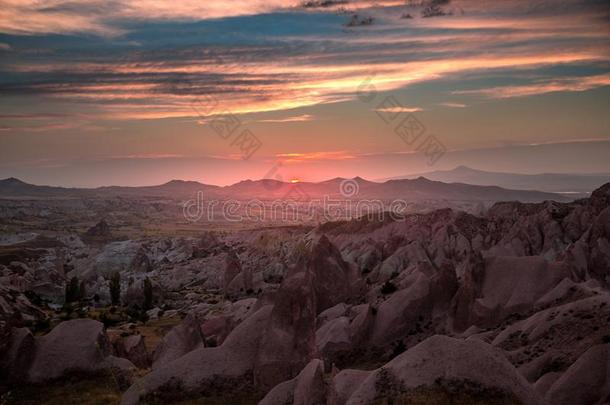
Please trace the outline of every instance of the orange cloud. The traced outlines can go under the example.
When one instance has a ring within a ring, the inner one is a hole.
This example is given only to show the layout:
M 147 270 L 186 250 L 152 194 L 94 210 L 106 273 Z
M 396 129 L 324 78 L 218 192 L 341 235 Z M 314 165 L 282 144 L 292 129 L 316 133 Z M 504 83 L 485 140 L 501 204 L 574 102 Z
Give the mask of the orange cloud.
M 610 85 L 610 74 L 603 74 L 594 76 L 562 78 L 546 82 L 515 86 L 506 86 L 453 92 L 456 94 L 477 94 L 492 98 L 504 98 L 521 97 L 556 92 L 579 92 Z
M 343 160 L 354 159 L 358 156 L 350 153 L 346 151 L 319 151 L 321 152 L 297 153 L 291 153 L 277 154 L 275 157 L 284 163 L 299 163 L 308 161 L 312 161 L 319 160 L 317 161 L 328 160 Z

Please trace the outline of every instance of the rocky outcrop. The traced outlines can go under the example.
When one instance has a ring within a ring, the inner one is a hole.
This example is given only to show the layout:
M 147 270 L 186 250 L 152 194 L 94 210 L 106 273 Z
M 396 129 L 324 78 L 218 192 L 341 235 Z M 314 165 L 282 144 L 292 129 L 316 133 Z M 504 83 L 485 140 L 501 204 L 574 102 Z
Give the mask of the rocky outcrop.
M 205 346 L 205 338 L 201 330 L 202 321 L 195 315 L 189 314 L 182 323 L 172 328 L 154 350 L 152 357 L 152 365 L 153 369 L 160 368 L 194 350 L 201 348 Z
M 429 397 L 456 389 L 474 398 L 486 398 L 490 400 L 506 400 L 514 398 L 520 403 L 527 405 L 543 404 L 543 400 L 509 362 L 496 350 L 487 344 L 474 340 L 465 341 L 438 335 L 428 339 L 407 351 L 382 367 L 370 373 L 348 399 L 346 403 L 350 405 L 367 404 L 382 400 L 397 402 L 408 401 L 411 393 L 428 391 Z
M 607 404 L 610 397 L 610 344 L 605 344 L 592 347 L 585 353 L 553 383 L 545 396 L 550 404 L 562 405 L 583 404 Z
M 313 274 L 313 287 L 315 291 L 317 309 L 318 313 L 339 303 L 349 301 L 351 295 L 355 292 L 357 280 L 357 274 L 356 269 L 343 260 L 342 256 L 338 249 L 332 244 L 326 236 L 322 235 L 314 246 L 307 264 L 307 269 Z
M 129 361 L 111 356 L 111 348 L 102 323 L 93 320 L 83 319 L 77 319 L 60 323 L 48 334 L 36 339 L 34 355 L 26 376 L 27 381 L 33 383 L 41 383 L 59 378 L 71 373 L 77 372 L 87 374 L 109 369 L 124 372 L 135 368 Z
M 145 345 L 143 336 L 139 335 L 131 335 L 117 340 L 113 344 L 116 355 L 129 360 L 136 366 L 143 369 L 150 367 L 151 363 L 150 356 Z
M 7 336 L 10 332 L 12 327 L 18 327 L 22 326 L 26 323 L 32 323 L 38 320 L 46 319 L 45 313 L 39 308 L 31 303 L 30 301 L 23 293 L 16 289 L 8 286 L 0 285 L 0 343 L 3 341 L 2 336 Z
M 86 231 L 84 236 L 87 238 L 102 239 L 107 239 L 112 237 L 111 229 L 107 222 L 103 219 L 97 223 L 97 224 L 90 228 Z
M 316 305 L 312 274 L 306 270 L 295 274 L 285 280 L 273 298 L 273 305 L 264 305 L 257 311 L 243 320 L 218 347 L 198 348 L 164 363 L 161 368 L 158 358 L 153 365 L 153 372 L 141 379 L 124 394 L 122 404 L 135 404 L 144 396 L 153 394 L 158 396 L 169 395 L 177 390 L 181 392 L 199 393 L 222 392 L 231 387 L 232 392 L 250 393 L 262 389 L 267 390 L 279 383 L 297 375 L 309 361 L 315 357 L 315 335 Z
M 171 398 L 180 395 L 195 395 L 200 394 L 213 395 L 225 392 L 252 394 L 258 390 L 253 384 L 252 376 L 256 367 L 258 349 L 263 330 L 271 315 L 272 306 L 265 306 L 240 324 L 219 347 L 207 348 L 200 348 L 190 352 L 176 360 L 169 362 L 163 367 L 156 368 L 150 373 L 140 379 L 125 392 L 121 401 L 122 405 L 137 404 L 149 395 L 153 395 L 157 398 Z
M 486 259 L 482 265 L 475 263 L 468 268 L 455 300 L 455 316 L 454 325 L 459 329 L 474 325 L 485 327 L 495 326 L 510 314 L 523 312 L 534 307 L 538 300 L 553 289 L 565 278 L 570 275 L 566 265 L 561 263 L 549 262 L 542 257 L 537 256 L 519 257 L 507 257 L 501 256 Z
M 230 251 L 226 256 L 223 280 L 224 286 L 224 293 L 228 296 L 233 296 L 244 295 L 248 292 L 251 292 L 253 287 L 252 272 L 247 268 L 242 268 L 239 258 L 234 251 Z
M 272 389 L 268 393 L 259 403 L 259 405 L 279 405 L 283 404 L 290 405 L 313 405 L 326 403 L 327 393 L 327 389 L 324 377 L 324 366 L 322 361 L 318 359 L 314 359 L 306 365 L 303 369 L 294 379 L 283 382 Z
M 344 405 L 352 395 L 370 375 L 372 371 L 346 369 L 339 372 L 333 377 L 330 389 L 329 390 L 329 402 L 335 405 Z
M 114 272 L 132 272 L 136 273 L 143 272 L 149 272 L 151 269 L 151 263 L 141 243 L 129 240 L 128 241 L 114 242 L 106 245 L 100 254 L 96 256 L 94 264 L 95 276 L 100 275 L 109 278 Z
M 35 353 L 35 340 L 30 331 L 26 328 L 14 328 L 6 338 L 6 342 L 0 349 L 0 381 L 5 381 L 11 383 L 16 383 L 26 381 L 27 374 Z
M 610 325 L 600 324 L 599 320 L 610 319 L 610 297 L 607 293 L 601 294 L 592 293 L 590 297 L 578 300 L 539 311 L 525 319 L 514 322 L 501 330 L 491 342 L 495 346 L 504 350 L 508 358 L 515 364 L 519 366 L 521 371 L 532 383 L 548 371 L 563 371 L 590 347 L 602 341 L 603 337 L 610 334 Z
M 301 271 L 284 280 L 274 299 L 274 303 L 269 322 L 262 335 L 255 371 L 255 379 L 258 384 L 264 387 L 272 387 L 280 382 L 293 377 L 316 355 L 315 337 L 316 311 L 316 295 L 313 289 L 313 275 L 308 271 Z
M 448 310 L 452 298 L 457 288 L 457 283 L 454 272 L 447 268 L 435 269 L 429 264 L 424 264 L 406 271 L 403 275 L 403 284 L 407 287 L 395 293 L 379 306 L 372 331 L 371 344 L 378 346 L 384 346 L 395 340 L 408 336 L 409 332 L 415 332 L 421 329 L 422 325 L 435 319 Z

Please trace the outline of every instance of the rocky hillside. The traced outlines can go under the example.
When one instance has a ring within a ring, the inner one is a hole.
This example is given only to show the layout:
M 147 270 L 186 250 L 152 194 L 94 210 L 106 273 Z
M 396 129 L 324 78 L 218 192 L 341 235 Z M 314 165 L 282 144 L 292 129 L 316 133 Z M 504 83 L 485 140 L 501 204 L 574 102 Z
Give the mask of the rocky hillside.
M 143 237 L 134 239 L 87 242 L 87 235 L 26 236 L 2 247 L 0 318 L 2 329 L 2 386 L 12 388 L 58 380 L 76 372 L 81 376 L 109 369 L 122 383 L 122 404 L 169 403 L 185 399 L 272 404 L 472 403 L 477 404 L 606 404 L 610 395 L 610 184 L 605 184 L 586 199 L 568 203 L 496 203 L 481 217 L 448 209 L 383 221 L 365 218 L 310 227 L 280 227 L 178 238 Z M 71 314 L 66 314 L 66 284 L 76 277 L 85 292 Z M 177 320 L 151 345 L 146 326 L 173 319 Z M 112 238 L 112 222 L 93 228 L 89 234 Z M 56 326 L 49 331 L 39 326 L 46 321 Z

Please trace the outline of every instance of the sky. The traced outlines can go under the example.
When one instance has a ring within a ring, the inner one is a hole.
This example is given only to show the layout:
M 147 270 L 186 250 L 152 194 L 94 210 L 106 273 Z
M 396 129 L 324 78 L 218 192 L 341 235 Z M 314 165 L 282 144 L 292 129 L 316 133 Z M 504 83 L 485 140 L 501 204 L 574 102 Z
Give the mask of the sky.
M 181 0 L 0 0 L 0 178 L 15 177 L 32 183 L 69 186 L 150 185 L 180 179 L 223 185 L 246 179 L 272 178 L 310 181 L 359 176 L 372 180 L 467 165 L 478 169 L 524 173 L 610 173 L 610 6 L 607 1 L 586 0 L 446 0 L 431 8 L 431 0 L 403 1 Z

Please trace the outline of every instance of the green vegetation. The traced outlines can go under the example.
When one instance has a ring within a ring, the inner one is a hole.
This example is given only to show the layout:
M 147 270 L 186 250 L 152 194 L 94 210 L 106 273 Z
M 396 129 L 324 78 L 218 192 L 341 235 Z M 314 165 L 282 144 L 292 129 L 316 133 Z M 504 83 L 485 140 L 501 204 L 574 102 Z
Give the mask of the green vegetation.
M 151 281 L 147 278 L 144 281 L 143 289 L 144 291 L 144 299 L 143 306 L 144 312 L 153 308 L 153 290 Z
M 72 378 L 68 378 L 42 385 L 35 385 L 23 386 L 15 389 L 0 397 L 0 405 L 112 405 L 119 404 L 122 393 L 117 384 L 116 380 L 110 375 L 103 375 L 98 377 L 93 377 L 86 379 L 76 376 Z
M 66 285 L 65 290 L 65 303 L 70 303 L 78 301 L 81 297 L 79 286 L 79 281 L 77 277 L 73 277 Z
M 120 278 L 120 274 L 116 271 L 111 277 L 110 282 L 110 286 L 109 284 L 112 305 L 119 305 L 120 303 L 120 295 L 121 289 L 120 282 L 121 282 Z
M 397 287 L 390 281 L 386 281 L 382 286 L 381 289 L 381 293 L 385 295 L 391 294 L 397 291 Z

